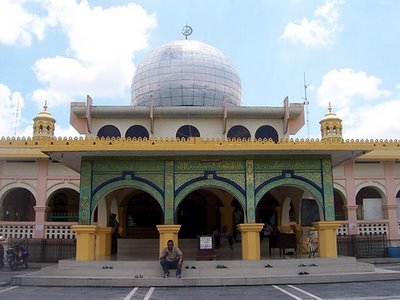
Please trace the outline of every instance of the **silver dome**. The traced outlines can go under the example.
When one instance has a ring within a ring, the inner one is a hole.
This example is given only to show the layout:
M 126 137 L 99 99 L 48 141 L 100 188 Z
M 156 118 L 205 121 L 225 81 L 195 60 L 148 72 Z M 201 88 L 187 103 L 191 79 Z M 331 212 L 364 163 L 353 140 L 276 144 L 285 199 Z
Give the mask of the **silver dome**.
M 151 52 L 137 68 L 132 84 L 132 95 L 131 104 L 139 106 L 190 106 L 223 106 L 225 95 L 228 106 L 240 106 L 242 93 L 240 79 L 232 64 L 219 50 L 202 42 L 191 40 L 178 40 L 163 45 Z

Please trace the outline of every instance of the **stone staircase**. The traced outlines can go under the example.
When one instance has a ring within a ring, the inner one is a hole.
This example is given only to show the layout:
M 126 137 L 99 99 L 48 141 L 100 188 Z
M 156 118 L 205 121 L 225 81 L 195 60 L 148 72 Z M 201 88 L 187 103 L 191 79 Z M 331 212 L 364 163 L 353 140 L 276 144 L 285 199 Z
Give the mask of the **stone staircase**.
M 208 261 L 196 261 L 198 243 L 198 239 L 179 239 L 179 246 L 184 254 L 184 262 L 181 279 L 174 278 L 175 272 L 171 269 L 171 278 L 162 278 L 163 273 L 158 260 L 158 239 L 119 239 L 118 254 L 108 257 L 99 258 L 95 261 L 78 262 L 73 259 L 67 260 L 62 260 L 56 265 L 45 267 L 37 271 L 13 277 L 12 284 L 17 285 L 40 286 L 124 286 L 128 287 L 137 286 L 143 287 L 158 286 L 218 286 L 241 285 L 293 284 L 308 283 L 343 282 L 381 280 L 400 280 L 400 272 L 386 270 L 377 268 L 372 264 L 359 262 L 353 257 L 341 257 L 333 259 L 315 258 L 310 258 L 306 255 L 286 255 L 294 249 L 288 249 L 281 257 L 278 249 L 274 249 L 270 258 L 268 251 L 268 242 L 262 240 L 261 247 L 261 260 L 253 261 L 241 260 L 241 243 L 235 243 L 233 251 L 228 247 L 222 247 L 216 251 L 216 260 Z
M 43 268 L 39 271 L 12 277 L 12 285 L 45 286 L 138 286 L 142 287 L 157 286 L 215 286 L 248 285 L 291 284 L 310 283 L 345 282 L 383 280 L 400 280 L 400 272 L 390 271 L 376 268 L 371 264 L 358 262 L 352 257 L 341 257 L 335 259 L 309 258 L 293 258 L 252 261 L 234 260 L 204 261 L 185 260 L 182 272 L 182 278 L 178 279 L 174 277 L 175 273 L 171 270 L 171 278 L 163 278 L 162 270 L 158 260 L 136 261 L 111 260 L 80 262 L 73 260 L 62 260 L 56 265 Z

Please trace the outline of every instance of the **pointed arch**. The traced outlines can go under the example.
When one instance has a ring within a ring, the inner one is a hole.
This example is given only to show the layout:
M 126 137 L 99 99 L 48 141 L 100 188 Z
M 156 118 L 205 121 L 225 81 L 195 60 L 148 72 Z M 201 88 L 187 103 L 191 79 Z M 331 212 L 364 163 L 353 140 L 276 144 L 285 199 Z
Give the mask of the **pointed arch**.
M 239 203 L 242 207 L 244 212 L 246 212 L 246 200 L 243 192 L 229 182 L 213 178 L 206 178 L 200 177 L 202 178 L 197 178 L 192 180 L 182 188 L 178 190 L 175 196 L 174 211 L 175 211 L 184 198 L 192 192 L 198 189 L 207 188 L 219 188 L 228 192 L 235 198 L 237 199 Z
M 280 177 L 273 178 L 262 184 L 256 189 L 255 202 L 257 206 L 263 195 L 274 188 L 285 185 L 289 186 L 293 186 L 301 188 L 309 192 L 314 197 L 317 202 L 319 207 L 322 208 L 324 207 L 324 200 L 323 195 L 320 189 L 314 184 L 308 180 L 297 175 L 296 178 L 290 177 L 286 177 L 278 176 Z
M 164 213 L 164 199 L 162 191 L 151 185 L 150 183 L 143 180 L 133 179 L 119 179 L 110 181 L 94 191 L 92 198 L 92 206 L 91 204 L 92 214 L 94 209 L 97 205 L 98 201 L 111 192 L 117 189 L 124 188 L 131 188 L 140 190 L 145 192 L 152 196 L 160 205 Z

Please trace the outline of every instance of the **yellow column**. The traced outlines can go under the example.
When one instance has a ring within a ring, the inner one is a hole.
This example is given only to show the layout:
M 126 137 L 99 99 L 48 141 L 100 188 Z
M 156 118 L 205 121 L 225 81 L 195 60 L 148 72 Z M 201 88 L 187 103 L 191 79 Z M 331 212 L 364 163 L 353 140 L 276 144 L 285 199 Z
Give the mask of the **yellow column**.
M 261 223 L 244 223 L 242 224 L 238 224 L 238 229 L 241 233 L 242 247 L 242 260 L 260 260 L 260 232 L 265 224 Z
M 100 257 L 109 256 L 111 255 L 111 238 L 112 228 L 110 227 L 98 227 L 96 230 L 96 242 L 95 255 L 96 259 Z
M 221 226 L 222 226 L 226 225 L 229 232 L 232 232 L 233 230 L 233 215 L 234 207 L 230 206 L 228 207 L 220 207 L 221 219 Z
M 326 221 L 324 222 L 314 222 L 313 225 L 318 231 L 318 250 L 320 258 L 337 258 L 337 243 L 336 230 L 341 226 L 341 222 L 335 221 Z
M 74 225 L 70 228 L 76 232 L 77 236 L 76 243 L 76 261 L 86 261 L 95 259 L 95 242 L 96 226 L 92 225 Z
M 290 227 L 294 232 L 296 234 L 296 238 L 297 244 L 296 250 L 298 254 L 301 254 L 302 248 L 303 229 L 300 224 L 294 224 L 296 225 L 291 225 Z
M 179 242 L 178 239 L 178 233 L 181 227 L 181 225 L 157 225 L 157 229 L 158 229 L 160 235 L 159 242 L 159 251 L 160 257 L 162 251 L 167 245 L 167 241 L 169 240 L 173 240 L 174 242 L 174 246 L 178 247 Z

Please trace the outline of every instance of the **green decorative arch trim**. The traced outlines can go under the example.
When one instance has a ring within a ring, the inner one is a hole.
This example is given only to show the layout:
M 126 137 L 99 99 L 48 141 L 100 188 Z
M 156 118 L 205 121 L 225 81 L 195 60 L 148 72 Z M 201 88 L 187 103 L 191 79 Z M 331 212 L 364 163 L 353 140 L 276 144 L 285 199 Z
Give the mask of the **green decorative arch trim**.
M 133 188 L 141 190 L 147 193 L 153 197 L 160 205 L 163 212 L 164 212 L 164 200 L 158 191 L 153 187 L 143 182 L 135 180 L 129 179 L 122 179 L 124 180 L 115 181 L 105 185 L 101 188 L 93 195 L 92 200 L 92 212 L 96 206 L 99 200 L 109 193 L 117 189 L 122 188 Z
M 206 179 L 194 182 L 181 190 L 176 194 L 175 199 L 174 210 L 176 210 L 178 206 L 183 200 L 185 197 L 195 190 L 210 187 L 214 187 L 222 189 L 232 194 L 239 202 L 242 206 L 244 212 L 246 212 L 246 200 L 243 194 L 235 187 L 226 182 L 214 179 Z
M 255 198 L 256 200 L 256 206 L 257 206 L 262 197 L 269 191 L 274 188 L 280 186 L 285 185 L 289 185 L 299 187 L 304 189 L 311 193 L 315 198 L 319 206 L 322 208 L 324 207 L 323 195 L 321 193 L 317 188 L 307 182 L 297 178 L 282 178 L 280 177 L 275 180 L 271 178 L 270 182 L 257 191 Z

